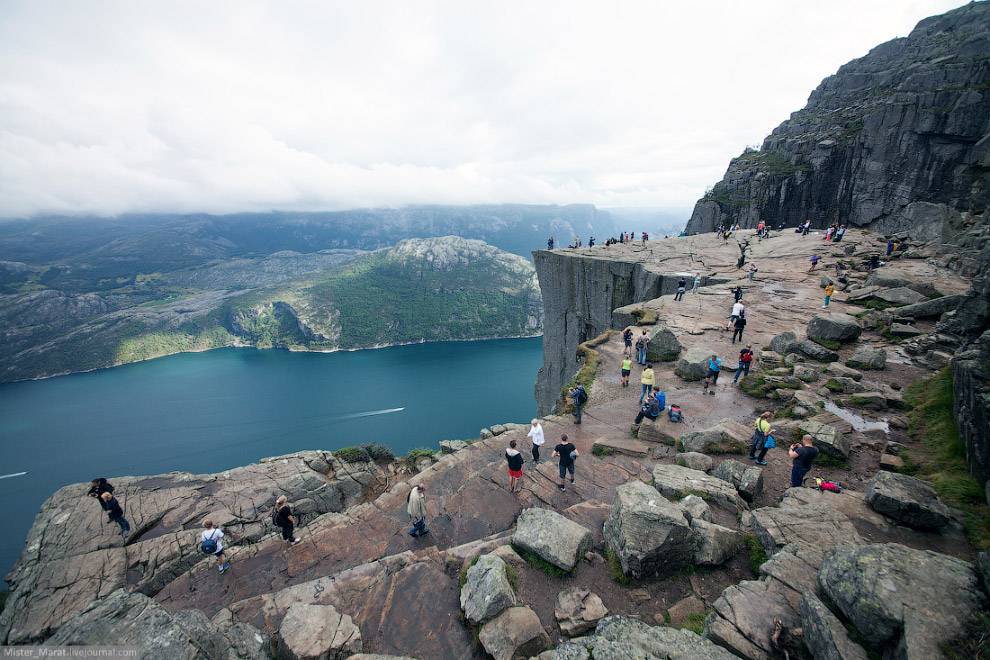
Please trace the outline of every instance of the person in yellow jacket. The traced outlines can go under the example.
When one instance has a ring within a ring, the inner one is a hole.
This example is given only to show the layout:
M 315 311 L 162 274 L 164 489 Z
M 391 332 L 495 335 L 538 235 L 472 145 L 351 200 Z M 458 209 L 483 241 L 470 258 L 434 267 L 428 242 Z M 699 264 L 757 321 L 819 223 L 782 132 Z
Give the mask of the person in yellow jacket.
M 754 461 L 759 465 L 766 465 L 764 459 L 768 450 L 765 444 L 767 436 L 772 432 L 771 423 L 775 415 L 771 410 L 760 415 L 755 422 L 755 431 L 751 439 L 751 444 L 749 458 Z M 761 452 L 757 457 L 757 451 Z
M 639 401 L 641 403 L 646 395 L 651 392 L 652 388 L 655 383 L 655 376 L 652 368 L 652 364 L 647 364 L 641 375 L 642 392 Z
M 834 286 L 830 281 L 825 290 L 825 304 L 821 307 L 825 309 L 829 308 L 830 299 L 834 292 Z

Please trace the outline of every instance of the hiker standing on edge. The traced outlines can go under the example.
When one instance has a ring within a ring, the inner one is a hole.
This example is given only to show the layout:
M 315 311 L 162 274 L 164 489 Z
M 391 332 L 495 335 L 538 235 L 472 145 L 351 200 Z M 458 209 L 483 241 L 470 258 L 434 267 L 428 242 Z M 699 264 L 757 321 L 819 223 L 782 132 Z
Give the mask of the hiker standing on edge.
M 510 477 L 509 483 L 510 487 L 510 492 L 518 492 L 521 486 L 523 459 L 522 454 L 516 449 L 517 443 L 514 439 L 510 441 L 509 446 L 505 453 Z
M 548 239 L 547 246 L 548 250 L 553 250 L 554 248 L 554 240 L 552 236 Z
M 558 486 L 558 490 L 565 491 L 565 476 L 568 471 L 571 476 L 570 480 L 572 485 L 574 482 L 574 461 L 579 455 L 579 453 L 574 445 L 568 441 L 568 436 L 562 433 L 560 442 L 553 450 L 552 457 L 559 457 L 559 474 L 561 483 Z
M 750 344 L 740 351 L 738 361 L 738 367 L 733 382 L 733 383 L 737 383 L 741 374 L 743 377 L 748 376 L 753 356 L 752 345 Z
M 652 368 L 652 364 L 647 364 L 641 375 L 642 392 L 639 401 L 641 403 L 646 395 L 648 394 L 655 383 L 655 377 Z
M 576 417 L 574 424 L 581 424 L 581 415 L 583 405 L 587 402 L 588 396 L 580 381 L 576 381 L 575 386 L 570 388 L 569 389 L 569 395 L 573 400 L 576 412 L 572 414 Z
M 219 528 L 214 527 L 213 523 L 209 518 L 203 521 L 204 530 L 201 536 L 202 540 L 200 546 L 203 553 L 217 556 L 218 573 L 224 573 L 229 566 L 229 561 L 224 561 L 223 546 L 221 540 L 224 534 Z
M 638 363 L 645 366 L 647 359 L 647 350 L 650 339 L 645 328 L 636 342 L 636 347 L 638 351 Z
M 290 506 L 287 503 L 287 497 L 283 495 L 278 498 L 276 502 L 276 512 L 273 517 L 273 521 L 281 530 L 283 540 L 287 541 L 293 546 L 299 543 L 300 539 L 296 538 L 293 533 L 295 523 Z
M 539 463 L 540 455 L 539 451 L 541 446 L 545 443 L 544 432 L 537 418 L 531 421 L 532 426 L 527 435 L 532 439 L 532 453 L 534 465 Z
M 820 450 L 813 446 L 813 437 L 807 434 L 802 437 L 802 444 L 795 443 L 790 446 L 789 455 L 793 460 L 792 464 L 791 479 L 791 487 L 800 487 L 803 483 L 803 479 L 812 466 L 812 462 L 818 454 Z
M 119 503 L 111 492 L 105 492 L 99 497 L 102 499 L 104 508 L 108 515 L 110 521 L 118 524 L 121 529 L 121 535 L 126 536 L 130 531 L 130 524 L 123 515 L 123 511 Z
M 620 375 L 621 379 L 622 387 L 628 387 L 629 383 L 629 375 L 630 377 L 632 363 L 630 358 L 626 357 L 621 361 L 620 370 Z
M 425 500 L 426 488 L 424 484 L 418 484 L 411 489 L 408 498 L 407 513 L 414 520 L 413 528 L 408 532 L 411 536 L 416 537 L 429 533 L 425 526 L 426 509 Z
M 87 494 L 90 497 L 96 498 L 103 510 L 107 512 L 107 507 L 106 503 L 102 498 L 103 493 L 113 493 L 114 487 L 104 478 L 96 478 L 91 483 L 91 487 Z

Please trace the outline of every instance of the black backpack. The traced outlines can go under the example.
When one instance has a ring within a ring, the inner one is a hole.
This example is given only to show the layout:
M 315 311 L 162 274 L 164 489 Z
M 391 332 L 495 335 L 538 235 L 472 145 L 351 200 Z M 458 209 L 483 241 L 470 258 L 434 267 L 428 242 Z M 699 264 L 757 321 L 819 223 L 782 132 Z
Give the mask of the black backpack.
M 582 386 L 577 389 L 577 401 L 580 406 L 586 403 L 588 399 L 588 395 Z
M 682 421 L 682 417 L 680 408 L 672 404 L 668 412 L 670 421 L 676 423 Z

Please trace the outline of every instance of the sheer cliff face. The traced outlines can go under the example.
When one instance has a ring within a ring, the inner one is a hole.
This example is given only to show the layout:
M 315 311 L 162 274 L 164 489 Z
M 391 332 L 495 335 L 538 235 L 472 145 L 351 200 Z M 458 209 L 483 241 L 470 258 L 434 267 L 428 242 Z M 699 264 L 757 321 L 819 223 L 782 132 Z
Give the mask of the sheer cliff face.
M 976 2 L 943 15 L 921 21 L 908 37 L 894 40 L 876 47 L 866 56 L 846 64 L 812 93 L 807 106 L 775 129 L 758 151 L 748 151 L 731 161 L 726 175 L 696 205 L 687 232 L 709 232 L 725 221 L 753 228 L 761 219 L 794 226 L 809 219 L 816 228 L 835 221 L 887 233 L 910 230 L 914 239 L 935 239 L 961 216 L 982 214 L 990 197 L 990 2 Z
M 579 344 L 598 335 L 612 327 L 613 310 L 636 301 L 649 300 L 659 295 L 663 276 L 649 271 L 642 264 L 595 257 L 585 257 L 560 251 L 541 251 L 533 252 L 536 269 L 543 295 L 544 313 L 544 359 L 535 384 L 535 394 L 540 416 L 553 412 L 563 387 L 568 383 L 580 366 L 576 353 Z

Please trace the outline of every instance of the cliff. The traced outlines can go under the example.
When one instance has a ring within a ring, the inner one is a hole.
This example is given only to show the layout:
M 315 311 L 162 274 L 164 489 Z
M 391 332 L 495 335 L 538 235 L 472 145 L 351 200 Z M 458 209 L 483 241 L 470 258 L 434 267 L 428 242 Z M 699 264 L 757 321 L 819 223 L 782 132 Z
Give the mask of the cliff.
M 723 222 L 753 228 L 762 220 L 794 226 L 808 219 L 818 228 L 835 221 L 890 234 L 909 229 L 914 240 L 934 239 L 962 216 L 980 215 L 987 207 L 990 196 L 990 2 L 974 2 L 966 6 L 920 22 L 909 36 L 882 44 L 825 79 L 811 95 L 806 106 L 776 128 L 757 151 L 749 150 L 732 160 L 725 175 L 696 205 L 686 230 L 693 233 L 711 231 Z

